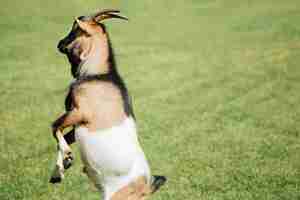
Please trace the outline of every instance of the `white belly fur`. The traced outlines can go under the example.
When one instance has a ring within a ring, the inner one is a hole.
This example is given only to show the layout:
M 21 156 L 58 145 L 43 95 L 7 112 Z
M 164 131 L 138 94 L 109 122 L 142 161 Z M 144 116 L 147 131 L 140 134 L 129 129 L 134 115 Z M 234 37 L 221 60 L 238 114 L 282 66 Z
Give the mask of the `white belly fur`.
M 82 160 L 86 168 L 89 177 L 99 189 L 103 189 L 105 200 L 109 200 L 113 193 L 117 191 L 140 176 L 145 176 L 150 183 L 150 170 L 147 161 L 138 141 L 137 136 L 135 122 L 132 118 L 126 118 L 120 125 L 107 129 L 89 133 L 87 128 L 81 127 L 76 127 L 76 140 L 79 142 Z

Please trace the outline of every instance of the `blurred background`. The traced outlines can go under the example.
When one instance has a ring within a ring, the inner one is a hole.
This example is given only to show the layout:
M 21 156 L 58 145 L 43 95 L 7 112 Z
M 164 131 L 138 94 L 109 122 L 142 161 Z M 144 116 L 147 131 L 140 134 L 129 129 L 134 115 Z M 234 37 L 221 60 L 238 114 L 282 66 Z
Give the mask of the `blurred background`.
M 12 0 L 3 2 L 0 9 L 0 59 L 0 200 L 46 200 L 50 199 L 59 200 L 100 199 L 99 195 L 81 171 L 82 167 L 76 144 L 72 148 L 77 152 L 74 166 L 66 173 L 66 177 L 62 184 L 52 185 L 48 183 L 56 158 L 56 144 L 51 133 L 50 124 L 64 109 L 64 100 L 71 78 L 70 67 L 65 57 L 59 54 L 56 48 L 57 42 L 68 33 L 75 17 L 93 12 L 99 8 L 118 8 L 131 20 L 127 23 L 116 20 L 106 21 L 116 54 L 119 69 L 131 93 L 138 122 L 140 140 L 151 165 L 153 174 L 167 175 L 169 182 L 152 198 L 159 200 L 205 199 L 212 200 L 235 199 L 251 200 L 295 200 L 300 198 L 300 137 L 300 109 L 299 105 L 300 97 L 300 1 L 290 0 L 187 0 L 183 1 L 175 0 L 154 1 L 88 0 L 53 1 L 30 0 L 24 1 Z

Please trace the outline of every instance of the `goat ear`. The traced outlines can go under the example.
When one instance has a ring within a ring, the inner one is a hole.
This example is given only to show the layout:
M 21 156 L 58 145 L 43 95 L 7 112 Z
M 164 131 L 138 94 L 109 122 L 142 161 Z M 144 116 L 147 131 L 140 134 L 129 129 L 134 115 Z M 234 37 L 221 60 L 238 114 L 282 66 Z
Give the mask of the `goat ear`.
M 82 30 L 88 34 L 91 34 L 92 32 L 91 27 L 87 23 L 82 21 L 78 19 L 76 19 L 76 22 L 80 28 Z

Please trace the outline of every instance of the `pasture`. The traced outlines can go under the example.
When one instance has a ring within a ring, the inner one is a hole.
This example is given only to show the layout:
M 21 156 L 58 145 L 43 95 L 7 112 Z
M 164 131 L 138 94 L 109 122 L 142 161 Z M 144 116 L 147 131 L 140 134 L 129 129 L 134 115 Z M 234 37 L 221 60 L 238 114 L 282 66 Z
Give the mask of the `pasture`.
M 140 140 L 152 167 L 153 174 L 162 174 L 168 176 L 168 183 L 152 198 L 158 200 L 296 200 L 300 198 L 300 7 L 300 1 L 292 0 L 189 0 L 183 1 L 175 0 L 153 1 L 89 0 L 51 1 L 29 0 L 25 1 L 11 0 L 2 2 L 0 10 L 0 59 L 0 200 L 77 200 L 84 199 L 93 200 L 100 199 L 98 194 L 81 171 L 82 166 L 77 149 L 74 166 L 66 173 L 66 177 L 62 184 L 52 185 L 48 183 L 56 158 L 56 145 L 51 133 L 50 124 L 64 109 L 63 102 L 71 77 L 70 68 L 66 59 L 56 50 L 56 44 L 69 30 L 75 16 L 93 12 L 96 8 L 111 7 L 119 8 L 130 18 L 130 22 L 106 21 L 116 54 L 119 70 L 125 80 L 133 98 L 134 109 L 137 117 Z

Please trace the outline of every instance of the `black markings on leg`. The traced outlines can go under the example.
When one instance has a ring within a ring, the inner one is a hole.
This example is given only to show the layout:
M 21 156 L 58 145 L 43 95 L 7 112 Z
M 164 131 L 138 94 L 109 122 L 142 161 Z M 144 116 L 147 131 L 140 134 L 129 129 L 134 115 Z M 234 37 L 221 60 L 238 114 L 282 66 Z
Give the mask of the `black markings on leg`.
M 68 145 L 70 145 L 74 143 L 75 141 L 75 130 L 73 127 L 73 129 L 64 135 L 64 139 L 65 139 Z

